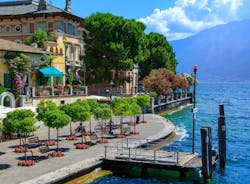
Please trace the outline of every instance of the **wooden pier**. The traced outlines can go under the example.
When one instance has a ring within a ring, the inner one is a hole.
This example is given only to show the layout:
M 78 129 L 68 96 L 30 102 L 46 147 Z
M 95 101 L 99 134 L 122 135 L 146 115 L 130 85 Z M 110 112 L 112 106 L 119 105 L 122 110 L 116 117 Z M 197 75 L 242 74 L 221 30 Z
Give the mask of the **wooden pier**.
M 146 177 L 148 168 L 160 169 L 169 170 L 173 170 L 179 172 L 181 178 L 185 178 L 185 173 L 191 170 L 202 169 L 202 160 L 198 153 L 193 154 L 188 152 L 170 151 L 157 150 L 153 150 L 147 149 L 150 147 L 122 147 L 117 146 L 115 147 L 105 147 L 105 155 L 103 159 L 103 168 L 111 170 L 119 170 L 119 168 L 130 167 L 137 167 L 141 168 L 142 173 L 141 174 L 142 177 Z M 212 156 L 212 165 L 215 165 L 217 158 L 216 156 Z

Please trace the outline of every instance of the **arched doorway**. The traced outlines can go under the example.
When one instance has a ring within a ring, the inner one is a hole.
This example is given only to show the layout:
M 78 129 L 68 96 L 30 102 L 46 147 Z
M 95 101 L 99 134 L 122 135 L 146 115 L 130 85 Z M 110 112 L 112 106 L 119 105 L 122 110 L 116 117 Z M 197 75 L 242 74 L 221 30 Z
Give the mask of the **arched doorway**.
M 12 108 L 15 108 L 16 107 L 15 102 L 15 97 L 12 93 L 8 92 L 5 92 L 1 94 L 0 97 L 0 105 L 4 106 L 8 106 Z

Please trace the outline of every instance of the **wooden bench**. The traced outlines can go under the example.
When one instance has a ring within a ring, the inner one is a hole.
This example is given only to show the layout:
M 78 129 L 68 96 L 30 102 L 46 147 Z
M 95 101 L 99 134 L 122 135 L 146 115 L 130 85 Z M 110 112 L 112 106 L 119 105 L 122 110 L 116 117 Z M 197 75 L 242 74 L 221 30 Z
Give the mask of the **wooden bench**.
M 27 146 L 30 148 L 40 146 L 42 145 L 41 141 L 40 141 L 38 136 L 33 136 L 35 137 L 29 137 L 27 140 Z
M 35 158 L 36 161 L 39 157 L 49 157 L 50 155 L 53 151 L 54 150 L 49 150 L 51 149 L 47 146 L 42 146 L 42 147 L 30 149 L 32 150 L 30 151 L 32 156 L 32 160 Z

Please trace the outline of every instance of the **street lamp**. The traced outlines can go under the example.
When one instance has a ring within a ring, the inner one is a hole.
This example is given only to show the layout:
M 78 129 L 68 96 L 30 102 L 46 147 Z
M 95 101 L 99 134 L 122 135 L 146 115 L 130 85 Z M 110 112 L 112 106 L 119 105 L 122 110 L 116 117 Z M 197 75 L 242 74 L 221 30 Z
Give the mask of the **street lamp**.
M 109 88 L 110 102 L 110 108 L 112 111 L 112 89 L 114 85 L 115 85 L 113 81 L 111 80 L 109 84 L 110 90 Z M 113 124 L 112 119 L 112 115 L 109 123 L 109 134 L 112 135 L 113 134 L 112 129 L 112 122 Z
M 192 111 L 193 115 L 193 125 L 192 129 L 193 127 L 192 134 L 192 152 L 194 155 L 194 148 L 195 144 L 194 146 L 195 142 L 194 144 L 195 130 L 195 120 L 197 111 L 196 106 L 196 79 L 197 65 L 194 65 L 193 72 L 194 70 L 194 84 L 193 99 L 193 107 Z

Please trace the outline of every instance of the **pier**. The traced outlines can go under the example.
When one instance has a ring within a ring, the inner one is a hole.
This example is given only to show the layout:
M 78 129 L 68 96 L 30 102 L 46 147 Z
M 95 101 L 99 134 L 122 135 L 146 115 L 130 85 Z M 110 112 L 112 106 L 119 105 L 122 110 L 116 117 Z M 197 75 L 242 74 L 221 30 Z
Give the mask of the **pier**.
M 178 150 L 172 151 L 167 151 L 155 149 L 156 147 L 157 141 L 153 140 L 140 140 L 141 144 L 136 145 L 130 144 L 130 140 L 126 138 L 126 141 L 120 142 L 115 147 L 107 146 L 105 148 L 105 152 L 103 160 L 103 168 L 115 171 L 125 167 L 137 167 L 141 168 L 141 177 L 147 177 L 147 169 L 149 168 L 169 170 L 173 170 L 179 172 L 181 178 L 185 178 L 185 173 L 191 170 L 193 171 L 196 169 L 202 169 L 202 158 L 197 154 L 199 153 L 179 152 Z M 217 158 L 215 154 L 212 158 L 212 165 L 215 165 Z

